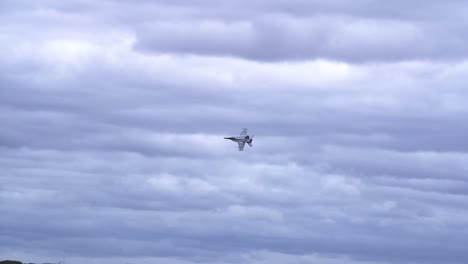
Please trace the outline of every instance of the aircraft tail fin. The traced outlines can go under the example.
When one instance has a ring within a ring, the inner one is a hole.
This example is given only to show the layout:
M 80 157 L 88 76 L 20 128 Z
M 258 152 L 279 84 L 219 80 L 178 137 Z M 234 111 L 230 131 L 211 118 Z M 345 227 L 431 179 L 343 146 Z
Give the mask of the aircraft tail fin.
M 255 135 L 251 135 L 250 138 L 250 142 L 248 142 L 248 144 L 251 148 L 253 145 L 252 144 L 254 136 Z

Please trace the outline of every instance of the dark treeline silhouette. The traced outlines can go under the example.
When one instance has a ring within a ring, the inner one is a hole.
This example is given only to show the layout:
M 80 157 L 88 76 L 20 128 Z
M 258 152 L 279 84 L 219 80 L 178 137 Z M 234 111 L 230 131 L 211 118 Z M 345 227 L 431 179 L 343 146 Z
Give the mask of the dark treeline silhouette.
M 2 260 L 4 261 L 0 261 L 0 264 L 36 264 L 34 263 L 23 263 L 19 261 L 9 260 Z M 64 262 L 60 262 L 58 263 L 41 263 L 44 264 L 60 264 Z

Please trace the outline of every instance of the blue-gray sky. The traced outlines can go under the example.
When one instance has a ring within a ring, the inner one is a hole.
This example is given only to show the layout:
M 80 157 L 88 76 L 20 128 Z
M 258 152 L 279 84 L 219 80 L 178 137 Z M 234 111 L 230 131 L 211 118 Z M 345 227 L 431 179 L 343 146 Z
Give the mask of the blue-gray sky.
M 0 257 L 28 262 L 109 263 L 219 264 L 242 263 L 406 264 L 433 263 L 468 263 L 468 103 L 468 21 L 466 1 L 376 1 L 372 0 L 294 1 L 279 0 L 219 1 L 181 1 L 2 0 L 0 4 Z M 222 138 L 238 134 L 243 126 L 255 134 L 254 147 L 238 153 L 235 144 Z

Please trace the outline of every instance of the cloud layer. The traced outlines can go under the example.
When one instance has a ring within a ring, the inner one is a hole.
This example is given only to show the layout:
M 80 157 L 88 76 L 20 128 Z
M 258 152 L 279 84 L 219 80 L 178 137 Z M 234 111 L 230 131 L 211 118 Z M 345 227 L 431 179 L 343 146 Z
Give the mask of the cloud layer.
M 0 255 L 7 259 L 18 259 L 25 262 L 118 263 L 466 263 L 468 160 L 466 113 L 468 63 L 466 59 L 464 1 L 394 2 L 384 5 L 376 2 L 260 1 L 221 3 L 214 1 L 79 1 L 67 2 L 50 0 L 32 4 L 28 1 L 3 1 L 0 10 L 0 169 L 0 227 Z M 235 145 L 222 137 L 238 134 L 243 126 L 255 134 L 254 147 L 238 153 Z

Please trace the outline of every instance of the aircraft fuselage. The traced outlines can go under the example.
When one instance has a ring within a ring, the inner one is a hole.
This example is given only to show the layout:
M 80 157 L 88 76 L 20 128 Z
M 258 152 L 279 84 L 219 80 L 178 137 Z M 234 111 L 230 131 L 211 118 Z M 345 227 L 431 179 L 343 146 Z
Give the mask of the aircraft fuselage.
M 239 142 L 250 143 L 252 142 L 252 140 L 248 135 L 244 137 L 225 137 L 225 139 L 227 139 L 231 140 L 235 142 Z

